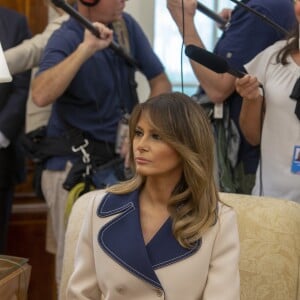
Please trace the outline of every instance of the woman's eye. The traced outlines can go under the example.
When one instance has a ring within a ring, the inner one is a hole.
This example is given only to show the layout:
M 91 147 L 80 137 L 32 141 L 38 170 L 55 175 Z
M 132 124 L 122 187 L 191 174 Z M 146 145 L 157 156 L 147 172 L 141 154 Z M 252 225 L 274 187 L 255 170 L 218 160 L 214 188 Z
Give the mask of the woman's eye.
M 161 140 L 161 139 L 160 135 L 156 134 L 152 134 L 152 138 L 156 140 Z
M 143 134 L 141 130 L 137 129 L 135 131 L 135 136 L 142 136 L 142 134 Z

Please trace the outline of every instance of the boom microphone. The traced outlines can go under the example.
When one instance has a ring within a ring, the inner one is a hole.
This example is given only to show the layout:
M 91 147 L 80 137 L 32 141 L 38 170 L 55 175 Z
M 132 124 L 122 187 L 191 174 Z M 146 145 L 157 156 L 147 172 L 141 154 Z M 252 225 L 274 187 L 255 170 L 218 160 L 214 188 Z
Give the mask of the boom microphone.
M 272 26 L 273 28 L 282 33 L 285 35 L 288 35 L 289 33 L 287 30 L 264 15 L 258 12 L 245 4 L 242 1 L 232 0 L 231 1 L 238 5 L 242 7 L 249 12 L 250 12 L 257 16 L 263 21 Z
M 242 77 L 246 74 L 242 72 L 237 70 L 231 69 L 229 65 L 226 60 L 221 57 L 206 50 L 197 46 L 191 44 L 186 46 L 185 51 L 186 56 L 200 64 L 213 71 L 217 73 L 228 73 L 234 76 L 240 78 Z
M 222 28 L 226 26 L 227 21 L 213 11 L 208 8 L 204 5 L 199 2 L 197 2 L 197 10 L 203 13 L 207 16 L 214 20 L 216 22 L 220 24 Z
M 100 38 L 100 34 L 97 28 L 87 19 L 81 15 L 71 6 L 63 0 L 52 0 L 53 4 L 58 7 L 62 9 L 75 19 L 78 21 L 87 29 L 98 38 Z M 112 41 L 109 47 L 113 50 L 119 55 L 124 58 L 127 63 L 131 66 L 136 68 L 139 66 L 138 65 L 134 58 L 133 58 L 128 54 L 126 52 L 119 44 L 114 41 Z

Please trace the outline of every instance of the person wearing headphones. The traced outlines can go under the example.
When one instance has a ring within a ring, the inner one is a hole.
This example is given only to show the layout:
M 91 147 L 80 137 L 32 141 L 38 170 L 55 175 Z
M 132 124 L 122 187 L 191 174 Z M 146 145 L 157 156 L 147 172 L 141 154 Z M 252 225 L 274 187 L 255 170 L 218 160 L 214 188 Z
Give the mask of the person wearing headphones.
M 199 98 L 206 95 L 218 109 L 212 124 L 216 124 L 217 148 L 219 167 L 219 180 L 221 191 L 250 194 L 255 181 L 255 175 L 259 159 L 259 147 L 249 144 L 239 128 L 239 116 L 243 99 L 235 92 L 235 77 L 228 73 L 219 74 L 191 60 L 190 62 L 194 73 L 200 84 Z M 249 61 L 258 53 L 275 42 L 285 37 L 285 32 L 278 30 L 238 4 L 233 10 L 223 10 L 220 15 L 228 21 L 222 35 L 217 42 L 213 52 L 226 60 L 232 69 L 244 72 L 243 65 Z M 185 45 L 193 44 L 205 49 L 205 46 L 200 35 L 195 26 L 195 17 L 197 6 L 197 0 L 167 0 L 167 7 L 179 30 Z M 241 2 L 265 17 L 271 20 L 287 31 L 294 27 L 295 21 L 292 0 L 242 0 Z M 224 135 L 229 137 L 224 141 Z
M 133 78 L 136 67 L 129 64 L 123 56 L 118 54 L 110 47 L 113 41 L 119 44 L 129 44 L 127 51 L 137 63 L 139 69 L 148 80 L 151 97 L 171 90 L 171 85 L 164 71 L 162 64 L 152 49 L 150 44 L 144 33 L 133 17 L 124 12 L 126 0 L 78 0 L 77 5 L 78 13 L 90 21 L 98 31 L 100 38 L 96 37 L 76 20 L 71 18 L 62 25 L 51 37 L 45 49 L 39 67 L 39 71 L 32 85 L 32 94 L 33 100 L 39 107 L 53 104 L 50 118 L 47 128 L 47 135 L 53 142 L 52 146 L 57 148 L 48 158 L 45 162 L 45 169 L 42 175 L 42 190 L 48 204 L 52 221 L 52 228 L 57 245 L 56 256 L 56 280 L 59 285 L 63 255 L 65 230 L 64 213 L 69 189 L 81 179 L 85 179 L 92 174 L 93 183 L 98 187 L 104 187 L 123 179 L 122 169 L 124 165 L 117 165 L 121 158 L 116 143 L 118 136 L 118 128 L 125 124 L 129 114 L 138 101 Z M 116 29 L 115 25 L 120 22 L 126 25 L 119 26 L 120 30 Z

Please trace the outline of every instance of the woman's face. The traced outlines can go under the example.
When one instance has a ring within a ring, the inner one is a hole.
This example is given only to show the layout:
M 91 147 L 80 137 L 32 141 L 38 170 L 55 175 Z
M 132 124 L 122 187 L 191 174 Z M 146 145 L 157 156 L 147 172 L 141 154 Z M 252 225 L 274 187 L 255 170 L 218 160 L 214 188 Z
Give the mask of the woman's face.
M 108 24 L 121 18 L 125 7 L 125 0 L 101 0 L 94 6 L 90 9 L 91 18 L 93 21 L 97 21 L 101 22 L 105 24 Z
M 143 176 L 169 177 L 171 176 L 178 180 L 181 176 L 182 172 L 182 162 L 180 156 L 174 149 L 161 139 L 158 133 L 151 126 L 145 113 L 142 113 L 136 127 L 132 145 L 133 147 L 134 161 L 137 173 Z

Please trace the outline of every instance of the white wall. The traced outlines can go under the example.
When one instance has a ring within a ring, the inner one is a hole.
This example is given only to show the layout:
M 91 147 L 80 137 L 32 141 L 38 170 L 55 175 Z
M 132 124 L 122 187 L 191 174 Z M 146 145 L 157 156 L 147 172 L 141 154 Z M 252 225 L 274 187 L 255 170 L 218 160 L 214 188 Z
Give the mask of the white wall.
M 126 11 L 132 15 L 137 21 L 143 29 L 147 36 L 151 44 L 153 45 L 154 27 L 154 0 L 131 0 L 126 2 Z M 144 76 L 137 72 L 137 77 L 136 75 L 138 86 L 138 95 L 141 102 L 147 99 L 149 95 L 149 89 L 148 84 Z
M 153 30 L 154 26 L 153 22 L 154 18 L 154 4 L 155 0 L 131 0 L 126 2 L 126 8 L 125 10 L 129 13 L 136 19 L 143 29 L 148 37 L 151 43 L 153 42 Z

